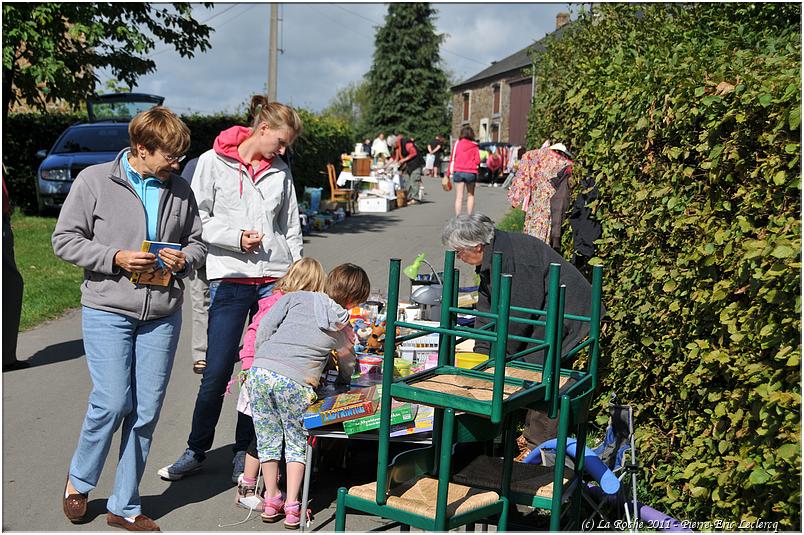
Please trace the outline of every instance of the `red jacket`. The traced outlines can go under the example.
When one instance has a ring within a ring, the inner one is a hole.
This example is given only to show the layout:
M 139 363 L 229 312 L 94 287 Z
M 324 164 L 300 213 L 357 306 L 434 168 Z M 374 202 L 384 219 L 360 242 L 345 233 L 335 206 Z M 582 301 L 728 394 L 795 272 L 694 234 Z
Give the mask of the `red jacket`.
M 455 172 L 461 172 L 477 174 L 480 161 L 479 149 L 477 144 L 473 141 L 461 138 L 457 141 L 453 147 L 450 158 L 450 165 L 448 173 L 450 175 Z

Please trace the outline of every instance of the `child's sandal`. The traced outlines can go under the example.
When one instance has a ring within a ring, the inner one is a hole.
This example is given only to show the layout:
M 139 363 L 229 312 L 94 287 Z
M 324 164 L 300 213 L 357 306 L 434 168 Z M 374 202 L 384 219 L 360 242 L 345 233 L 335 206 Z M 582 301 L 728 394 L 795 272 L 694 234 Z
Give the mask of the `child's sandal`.
M 278 521 L 284 514 L 285 502 L 282 494 L 271 498 L 267 497 L 264 500 L 264 509 L 261 515 L 262 521 L 270 523 Z
M 301 502 L 289 502 L 284 505 L 284 512 L 285 518 L 284 527 L 287 529 L 299 529 L 301 518 Z M 309 509 L 308 508 L 305 515 L 307 521 L 312 517 Z
M 258 496 L 256 494 L 256 485 L 247 485 L 243 483 L 243 476 L 241 475 L 238 480 L 237 492 L 235 501 L 236 505 L 244 508 L 257 511 L 262 512 L 264 508 L 263 500 Z

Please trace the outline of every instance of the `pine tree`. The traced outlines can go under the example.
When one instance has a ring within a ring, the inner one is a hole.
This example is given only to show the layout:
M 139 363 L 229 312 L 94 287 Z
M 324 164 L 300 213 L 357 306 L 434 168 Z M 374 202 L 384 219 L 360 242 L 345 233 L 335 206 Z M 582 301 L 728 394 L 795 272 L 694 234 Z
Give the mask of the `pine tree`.
M 450 119 L 448 111 L 449 93 L 447 76 L 443 69 L 439 49 L 444 38 L 443 34 L 437 34 L 433 20 L 437 12 L 429 3 L 391 3 L 383 26 L 378 30 L 375 39 L 375 49 L 372 67 L 367 75 L 369 100 L 367 122 L 375 132 L 399 133 L 415 138 L 421 150 L 438 133 L 446 134 L 449 130 Z

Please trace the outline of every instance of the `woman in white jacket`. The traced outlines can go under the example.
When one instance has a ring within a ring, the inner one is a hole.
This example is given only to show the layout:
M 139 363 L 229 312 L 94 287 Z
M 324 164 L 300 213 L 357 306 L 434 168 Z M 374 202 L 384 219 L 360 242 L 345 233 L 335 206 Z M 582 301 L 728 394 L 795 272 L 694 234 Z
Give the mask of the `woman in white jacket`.
M 302 257 L 302 237 L 295 191 L 290 171 L 281 156 L 302 130 L 302 120 L 292 108 L 276 102 L 269 102 L 264 96 L 254 96 L 251 103 L 252 128 L 234 126 L 220 133 L 211 149 L 200 156 L 192 184 L 203 227 L 203 239 L 209 247 L 206 266 L 210 289 L 207 362 L 196 401 L 187 449 L 176 462 L 159 470 L 159 475 L 168 480 L 177 480 L 200 469 L 207 450 L 211 448 L 226 389 L 236 363 L 239 341 L 248 317 L 256 311 L 258 301 L 272 292 L 275 281 L 284 275 L 291 264 Z M 235 436 L 233 482 L 242 473 L 245 452 L 255 433 L 251 419 L 239 417 Z

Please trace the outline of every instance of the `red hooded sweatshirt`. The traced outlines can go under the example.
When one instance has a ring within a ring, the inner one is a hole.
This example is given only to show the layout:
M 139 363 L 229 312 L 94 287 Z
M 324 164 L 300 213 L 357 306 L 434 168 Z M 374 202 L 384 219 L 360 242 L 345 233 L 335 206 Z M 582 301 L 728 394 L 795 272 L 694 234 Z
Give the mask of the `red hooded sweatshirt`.
M 480 162 L 480 158 L 478 144 L 468 139 L 461 138 L 455 144 L 452 151 L 449 171 L 450 177 L 452 173 L 461 172 L 477 174 Z
M 253 169 L 251 163 L 243 160 L 237 149 L 240 144 L 252 135 L 252 129 L 241 126 L 233 126 L 221 132 L 217 137 L 214 142 L 213 148 L 217 154 L 236 160 L 244 166 L 252 180 L 255 180 L 262 172 L 271 167 L 271 161 L 262 159 L 257 169 Z

